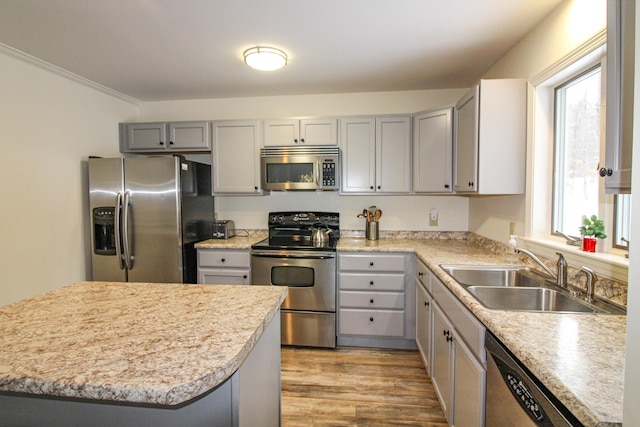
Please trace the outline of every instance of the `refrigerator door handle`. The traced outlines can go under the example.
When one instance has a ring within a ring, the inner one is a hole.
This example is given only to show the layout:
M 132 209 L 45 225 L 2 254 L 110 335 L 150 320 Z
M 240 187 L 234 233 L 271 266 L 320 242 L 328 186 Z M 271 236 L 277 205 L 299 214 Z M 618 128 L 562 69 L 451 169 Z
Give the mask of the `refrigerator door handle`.
M 128 191 L 126 191 L 124 196 L 123 211 L 123 216 L 122 237 L 124 249 L 124 261 L 127 268 L 130 271 L 133 267 L 133 256 L 131 255 L 131 251 L 129 239 L 129 209 L 131 193 Z
M 122 237 L 122 224 L 121 220 L 122 210 L 122 193 L 118 192 L 116 196 L 116 200 L 115 207 L 116 211 L 114 216 L 115 226 L 115 233 L 114 231 L 116 255 L 118 259 L 118 264 L 120 269 L 124 270 L 125 266 L 123 258 Z

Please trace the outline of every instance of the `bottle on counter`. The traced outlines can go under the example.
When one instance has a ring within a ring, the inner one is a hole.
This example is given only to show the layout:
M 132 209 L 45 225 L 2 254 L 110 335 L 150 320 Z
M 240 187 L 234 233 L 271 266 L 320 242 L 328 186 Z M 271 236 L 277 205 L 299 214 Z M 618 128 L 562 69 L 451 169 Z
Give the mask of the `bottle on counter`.
M 517 245 L 517 236 L 515 235 L 510 235 L 509 238 L 506 256 L 507 260 L 509 264 L 513 265 L 518 263 L 518 255 L 516 251 Z

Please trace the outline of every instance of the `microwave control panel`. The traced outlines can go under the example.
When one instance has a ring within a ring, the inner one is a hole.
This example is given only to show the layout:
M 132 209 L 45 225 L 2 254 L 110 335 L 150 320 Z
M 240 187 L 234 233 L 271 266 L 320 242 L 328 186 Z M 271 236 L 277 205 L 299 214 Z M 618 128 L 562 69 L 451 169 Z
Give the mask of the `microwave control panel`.
M 333 162 L 326 162 L 326 161 L 322 163 L 322 187 L 336 187 L 336 164 Z

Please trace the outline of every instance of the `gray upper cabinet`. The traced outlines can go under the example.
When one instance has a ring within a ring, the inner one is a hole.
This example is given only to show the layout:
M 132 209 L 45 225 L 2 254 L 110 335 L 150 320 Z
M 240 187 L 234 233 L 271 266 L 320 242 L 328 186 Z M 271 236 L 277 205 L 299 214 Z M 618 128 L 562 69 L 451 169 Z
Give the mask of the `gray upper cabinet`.
M 342 174 L 342 181 L 341 192 L 346 193 L 379 193 L 406 194 L 411 191 L 411 116 L 382 116 L 380 117 L 355 117 L 343 118 L 341 122 Z
M 455 132 L 453 158 L 454 166 L 454 190 L 458 193 L 483 194 L 524 194 L 525 188 L 526 124 L 527 83 L 525 79 L 498 79 L 494 80 L 482 80 L 457 102 L 455 109 L 454 126 Z
M 260 121 L 217 121 L 212 123 L 212 179 L 214 195 L 263 195 L 260 185 L 260 165 L 259 154 L 262 130 Z
M 124 153 L 149 152 L 159 153 L 166 152 L 205 152 L 211 150 L 210 122 L 204 121 L 194 122 L 173 122 L 135 123 L 120 123 L 120 151 Z
M 413 117 L 413 189 L 415 193 L 449 193 L 453 192 L 452 177 L 453 115 L 453 108 L 447 108 L 420 113 Z
M 605 185 L 606 193 L 631 193 L 631 172 L 633 135 L 634 87 L 635 23 L 635 1 L 629 0 L 608 0 L 607 11 L 607 77 L 606 140 L 606 166 L 600 170 L 600 175 L 605 177 Z
M 295 119 L 275 120 L 264 120 L 264 145 L 269 146 L 324 145 L 338 145 L 337 132 L 337 126 L 338 120 L 335 118 L 327 118 L 323 119 L 309 119 L 299 120 Z

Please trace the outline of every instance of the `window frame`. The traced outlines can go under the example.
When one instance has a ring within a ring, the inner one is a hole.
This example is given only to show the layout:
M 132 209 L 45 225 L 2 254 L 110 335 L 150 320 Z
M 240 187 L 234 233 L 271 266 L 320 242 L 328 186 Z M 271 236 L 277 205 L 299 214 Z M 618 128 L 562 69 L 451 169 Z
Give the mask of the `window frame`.
M 606 90 L 605 71 L 604 64 L 607 58 L 603 55 L 597 63 L 587 63 L 584 67 L 574 63 L 576 69 L 566 78 L 553 79 L 554 84 L 549 85 L 553 87 L 553 139 L 552 143 L 553 147 L 553 174 L 551 194 L 551 215 L 549 227 L 550 235 L 558 236 L 562 236 L 562 233 L 575 237 L 580 235 L 576 232 L 570 233 L 565 230 L 559 225 L 562 221 L 563 210 L 561 208 L 559 201 L 564 198 L 563 185 L 559 185 L 559 163 L 562 162 L 562 166 L 566 168 L 566 161 L 563 148 L 564 148 L 565 141 L 560 145 L 558 140 L 560 131 L 560 125 L 564 130 L 565 123 L 560 124 L 558 110 L 565 107 L 565 98 L 557 96 L 560 91 L 583 79 L 587 78 L 597 71 L 600 75 L 601 86 L 600 105 L 602 106 L 605 100 Z M 600 120 L 601 127 L 600 138 L 600 148 L 599 159 L 600 163 L 604 164 L 604 134 L 602 127 L 604 109 L 601 107 Z M 603 193 L 602 182 L 600 182 L 598 200 L 600 205 L 600 199 Z M 600 219 L 604 216 L 602 212 L 596 213 Z
M 627 251 L 609 247 L 607 253 L 592 253 L 582 252 L 577 246 L 569 246 L 563 237 L 550 234 L 551 202 L 550 192 L 552 187 L 553 163 L 553 150 L 549 148 L 549 142 L 553 137 L 553 115 L 549 105 L 553 101 L 548 92 L 550 79 L 563 71 L 565 79 L 570 76 L 570 66 L 578 61 L 600 63 L 606 54 L 606 28 L 597 33 L 547 67 L 529 78 L 527 124 L 527 178 L 524 202 L 525 220 L 523 235 L 518 237 L 518 245 L 544 257 L 555 259 L 557 251 L 563 253 L 568 263 L 573 266 L 588 265 L 599 274 L 626 283 L 628 275 L 628 259 L 623 258 Z M 613 203 L 603 209 L 608 216 L 613 216 Z M 603 69 L 606 75 L 606 63 Z M 605 122 L 603 113 L 602 126 Z

